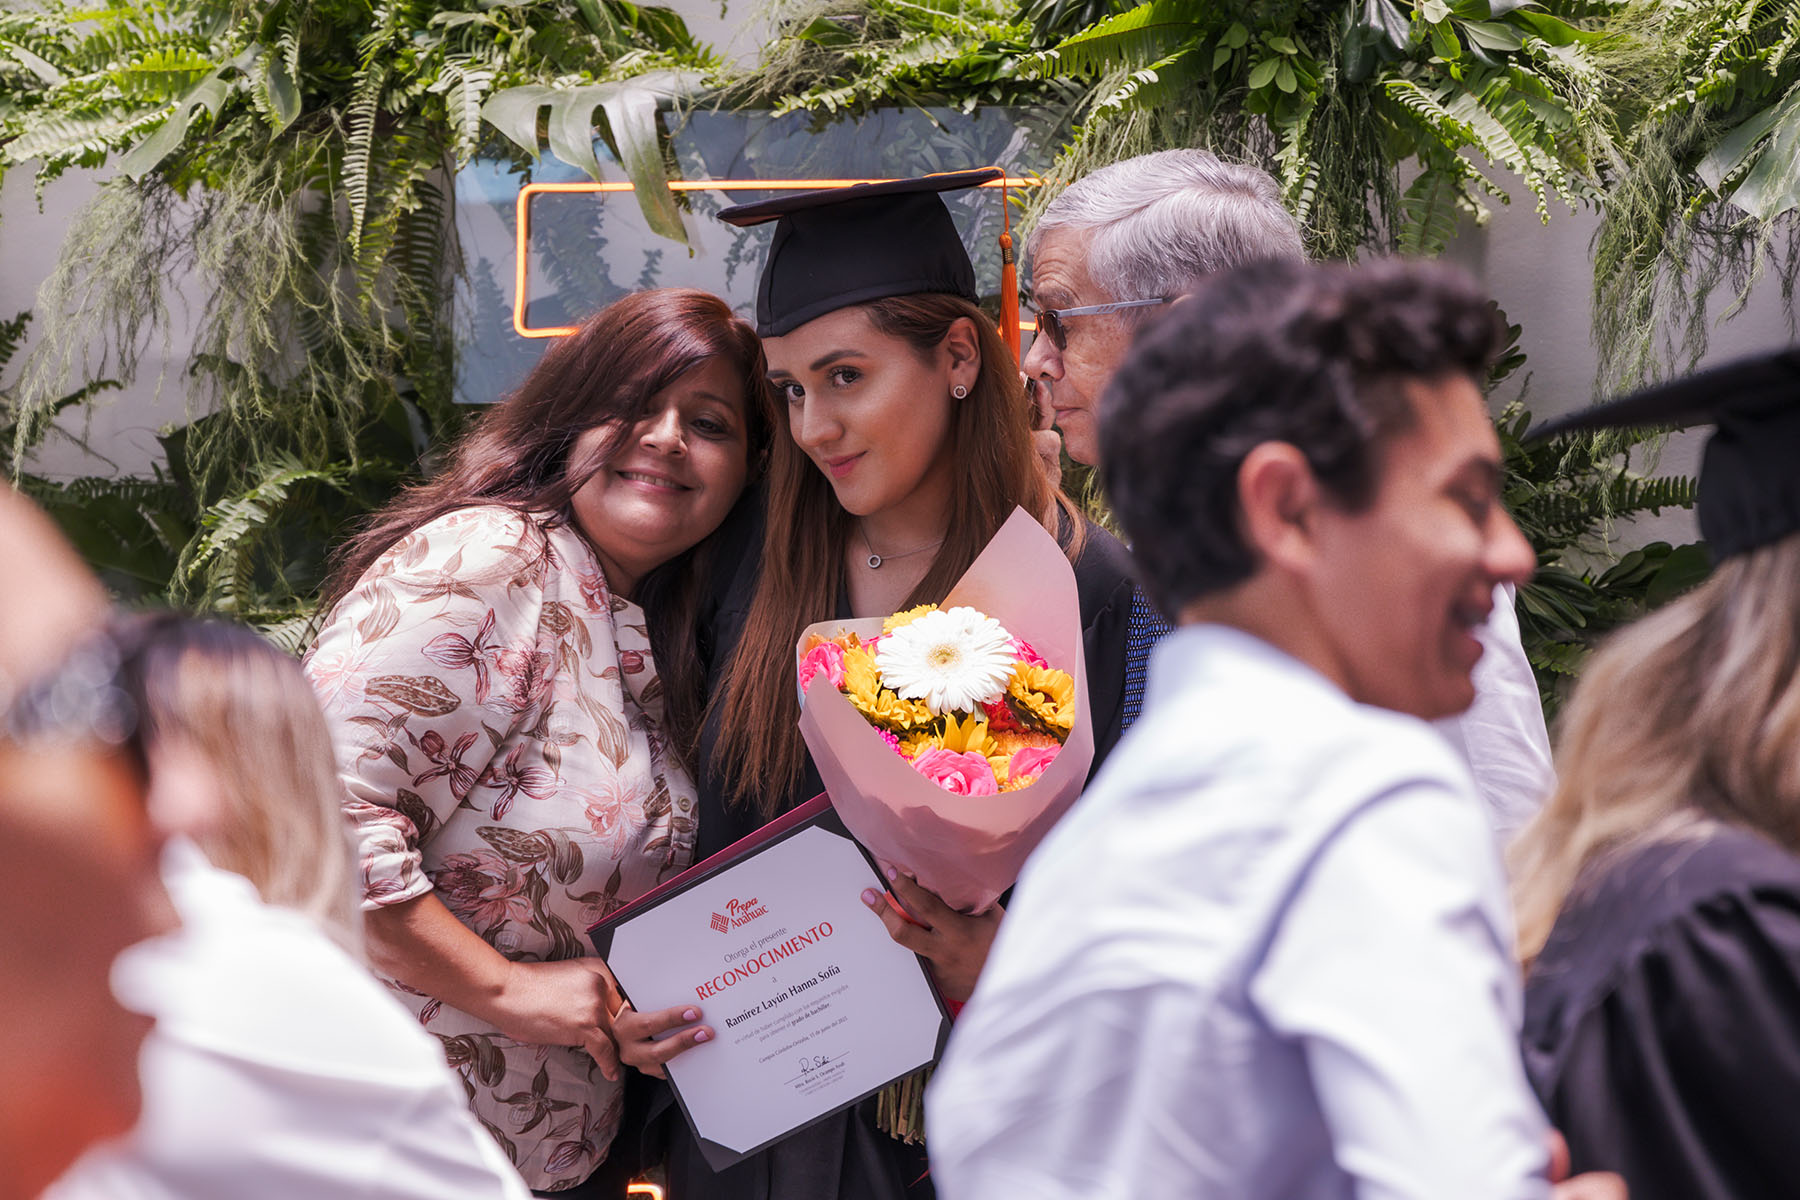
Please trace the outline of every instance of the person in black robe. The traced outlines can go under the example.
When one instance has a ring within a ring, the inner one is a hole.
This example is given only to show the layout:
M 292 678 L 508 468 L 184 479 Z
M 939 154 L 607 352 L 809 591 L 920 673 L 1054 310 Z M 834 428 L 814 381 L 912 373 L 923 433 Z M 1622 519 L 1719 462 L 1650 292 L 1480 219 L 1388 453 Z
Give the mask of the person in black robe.
M 1800 1141 L 1792 1130 L 1800 1105 L 1800 859 L 1755 832 L 1713 823 L 1678 839 L 1650 842 L 1602 869 L 1592 888 L 1566 906 L 1530 975 L 1524 1036 L 1527 1071 L 1553 1124 L 1565 1134 L 1575 1170 L 1607 1169 L 1625 1176 L 1633 1200 L 1751 1200 L 1800 1194 Z
M 735 224 L 779 220 L 759 285 L 757 324 L 766 344 L 849 308 L 893 298 L 920 299 L 961 334 L 943 334 L 949 352 L 924 345 L 916 332 L 894 352 L 926 362 L 913 377 L 946 394 L 907 402 L 925 409 L 949 401 L 953 432 L 930 459 L 871 456 L 889 483 L 903 475 L 910 460 L 946 488 L 961 488 L 963 524 L 973 523 L 979 538 L 954 525 L 935 543 L 879 555 L 864 521 L 881 484 L 825 481 L 826 463 L 795 449 L 801 431 L 778 433 L 767 486 L 747 497 L 720 535 L 739 554 L 716 565 L 713 592 L 701 600 L 701 651 L 713 700 L 699 745 L 698 859 L 704 859 L 825 789 L 808 756 L 772 789 L 745 787 L 730 750 L 732 671 L 738 657 L 783 664 L 767 674 L 761 691 L 793 711 L 762 723 L 770 738 L 794 736 L 792 648 L 801 627 L 814 621 L 881 614 L 940 599 L 1016 503 L 1045 518 L 1069 553 L 1078 584 L 1096 769 L 1121 732 L 1127 627 L 1134 591 L 1127 552 L 1115 538 L 1079 514 L 1042 472 L 1031 441 L 1031 407 L 995 328 L 974 306 L 974 269 L 937 192 L 1000 177 L 988 170 L 800 195 L 722 213 Z M 667 1156 L 670 1200 L 917 1200 L 933 1195 L 924 1145 L 905 1142 L 878 1127 L 876 1097 L 836 1114 L 723 1171 L 712 1171 L 664 1086 L 650 1101 L 644 1143 L 647 1162 Z M 779 613 L 793 625 L 780 650 L 770 638 L 752 650 L 759 594 L 769 587 L 773 556 L 804 560 L 820 544 L 825 567 L 808 592 L 817 611 Z M 841 386 L 808 370 L 810 349 L 787 376 L 771 356 L 771 371 L 798 415 L 809 397 Z M 813 519 L 788 515 L 772 537 L 769 511 L 784 489 L 814 491 Z M 1010 480 L 1003 503 L 972 512 L 970 471 Z M 919 582 L 873 612 L 867 598 L 910 569 Z M 954 969 L 966 976 L 985 953 L 981 939 L 964 935 Z M 886 438 L 887 427 L 853 415 L 857 448 Z M 969 431 L 983 420 L 995 452 L 982 458 L 968 453 Z M 982 921 L 990 939 L 1000 914 L 964 917 L 944 910 L 945 925 Z M 895 421 L 893 439 L 922 438 L 910 421 Z M 877 330 L 897 312 L 891 306 L 869 322 Z M 951 1002 L 962 998 L 940 973 L 940 985 Z M 869 339 L 850 324 L 852 349 Z M 906 321 L 920 322 L 921 309 L 901 309 Z M 862 375 L 879 374 L 881 367 L 863 360 Z M 854 379 L 842 387 L 855 404 Z
M 1617 1171 L 1635 1200 L 1752 1200 L 1800 1195 L 1800 1144 L 1791 1127 L 1800 1108 L 1800 652 L 1800 348 L 1697 374 L 1553 424 L 1539 435 L 1618 426 L 1717 423 L 1704 455 L 1699 487 L 1699 525 L 1718 563 L 1707 583 L 1614 637 L 1587 665 L 1562 721 L 1557 793 L 1512 849 L 1522 952 L 1528 963 L 1524 1044 L 1527 1071 L 1551 1121 L 1566 1137 L 1573 1169 Z

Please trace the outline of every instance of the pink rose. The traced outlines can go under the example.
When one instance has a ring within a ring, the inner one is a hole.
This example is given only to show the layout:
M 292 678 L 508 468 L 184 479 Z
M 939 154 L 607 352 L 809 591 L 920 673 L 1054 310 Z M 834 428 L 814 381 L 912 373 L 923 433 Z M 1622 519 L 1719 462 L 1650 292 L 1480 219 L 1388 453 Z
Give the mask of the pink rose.
M 1048 669 L 1051 665 L 1030 644 L 1021 639 L 1015 637 L 1010 640 L 1010 649 L 1014 657 L 1034 667 Z
M 844 681 L 843 648 L 834 642 L 827 641 L 819 644 L 804 655 L 799 668 L 799 685 L 803 696 L 813 677 L 823 672 L 834 688 L 841 688 Z
M 998 795 L 998 785 L 991 766 L 984 756 L 970 752 L 957 752 L 934 748 L 922 752 L 912 760 L 913 769 L 945 790 L 954 794 L 971 796 Z
M 1033 779 L 1042 773 L 1051 763 L 1060 751 L 1060 746 L 1026 747 L 1015 752 L 1008 763 L 1009 782 Z

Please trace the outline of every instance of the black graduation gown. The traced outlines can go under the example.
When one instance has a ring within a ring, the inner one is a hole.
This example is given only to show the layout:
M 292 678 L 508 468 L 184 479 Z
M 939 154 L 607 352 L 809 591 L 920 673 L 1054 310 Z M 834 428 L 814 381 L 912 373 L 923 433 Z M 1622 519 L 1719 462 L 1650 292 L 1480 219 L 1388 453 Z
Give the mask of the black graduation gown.
M 1553 1125 L 1568 1139 L 1574 1171 L 1608 1170 L 1623 1174 L 1633 1200 L 1753 1200 L 1800 1195 L 1800 858 L 1749 832 L 1722 827 L 1702 840 L 1663 842 L 1632 851 L 1574 893 L 1527 981 L 1524 1041 L 1527 1071 Z
M 666 1087 L 653 1102 L 645 1147 L 648 1162 L 668 1151 L 670 1200 L 930 1200 L 933 1194 L 924 1147 L 907 1145 L 876 1129 L 874 1097 L 807 1129 L 725 1171 L 714 1173 L 706 1165 Z M 1095 744 L 1095 770 L 1119 738 L 1124 685 L 1126 632 L 1134 590 L 1127 551 L 1112 535 L 1089 523 L 1082 552 L 1075 561 Z M 707 666 L 709 692 L 720 685 L 724 668 L 742 632 L 759 574 L 755 550 L 719 565 L 720 585 L 702 612 L 701 651 Z M 701 735 L 696 862 L 756 830 L 765 819 L 745 806 L 727 805 L 725 784 L 713 766 L 720 729 L 716 714 Z M 761 548 L 763 527 L 760 504 L 743 504 L 730 520 L 728 534 L 735 546 Z M 780 804 L 781 813 L 824 790 L 809 760 L 805 780 Z

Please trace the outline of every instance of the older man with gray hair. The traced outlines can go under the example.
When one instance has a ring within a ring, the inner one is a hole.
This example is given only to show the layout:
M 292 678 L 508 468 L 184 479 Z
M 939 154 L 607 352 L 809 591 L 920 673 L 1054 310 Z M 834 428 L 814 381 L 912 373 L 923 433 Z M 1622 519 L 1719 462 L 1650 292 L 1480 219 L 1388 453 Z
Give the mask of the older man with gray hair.
M 1099 464 L 1097 404 L 1139 330 L 1211 273 L 1260 260 L 1302 261 L 1306 256 L 1300 228 L 1281 203 L 1279 184 L 1260 168 L 1226 162 L 1204 150 L 1176 149 L 1142 155 L 1107 166 L 1071 184 L 1047 206 L 1026 244 L 1039 329 L 1021 363 L 1044 424 L 1059 428 L 1070 459 L 1089 466 Z M 1493 615 L 1479 634 L 1485 651 L 1475 672 L 1476 698 L 1469 711 L 1435 724 L 1469 764 L 1497 837 L 1505 841 L 1532 816 L 1554 785 L 1549 741 L 1533 675 L 1523 650 L 1510 586 L 1502 585 L 1495 593 Z M 1141 705 L 1149 651 L 1171 628 L 1139 594 L 1128 629 L 1124 720 L 1134 722 Z
M 1045 209 L 1028 242 L 1034 304 L 1039 313 L 1039 330 L 1023 360 L 1023 368 L 1042 413 L 1059 428 L 1071 459 L 1090 466 L 1098 463 L 1097 404 L 1137 330 L 1167 303 L 1189 291 L 1207 274 L 1261 259 L 1303 260 L 1305 255 L 1300 229 L 1282 205 L 1275 180 L 1257 168 L 1224 162 L 1206 151 L 1177 149 L 1157 152 L 1114 163 L 1072 184 Z

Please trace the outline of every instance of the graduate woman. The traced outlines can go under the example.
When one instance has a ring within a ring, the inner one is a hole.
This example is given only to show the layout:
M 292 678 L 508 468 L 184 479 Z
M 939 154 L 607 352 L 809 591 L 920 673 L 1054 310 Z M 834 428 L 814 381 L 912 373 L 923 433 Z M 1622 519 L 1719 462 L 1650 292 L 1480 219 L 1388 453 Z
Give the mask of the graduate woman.
M 1017 505 L 1042 520 L 1069 551 L 1079 584 L 1097 763 L 1117 738 L 1126 624 L 1132 593 L 1123 547 L 1085 520 L 1045 476 L 1032 447 L 1030 411 L 1015 364 L 993 323 L 977 308 L 974 270 L 939 193 L 999 177 L 992 169 L 807 194 L 726 210 L 722 218 L 740 226 L 778 220 L 759 286 L 756 318 L 778 399 L 765 514 L 762 533 L 712 615 L 709 670 L 714 689 L 700 752 L 699 860 L 823 789 L 798 730 L 793 648 L 803 626 L 823 619 L 877 616 L 942 599 Z M 709 1171 L 680 1117 L 670 1122 L 671 1197 L 716 1200 L 893 1200 L 932 1194 L 922 1146 L 905 1144 L 877 1128 L 873 1098 L 720 1173 Z M 966 1000 L 1001 918 L 998 909 L 974 916 L 955 913 L 902 876 L 893 891 L 928 928 L 906 925 L 873 896 L 894 938 L 925 956 L 946 999 Z
M 1525 1043 L 1527 1070 L 1552 1122 L 1567 1138 L 1574 1168 L 1623 1174 L 1633 1200 L 1738 1200 L 1795 1195 L 1800 1188 L 1800 1145 L 1792 1129 L 1800 1101 L 1800 348 L 1688 377 L 1546 427 L 1545 433 L 1597 428 L 1717 422 L 1699 475 L 1699 524 L 1718 564 L 1705 585 L 1616 635 L 1590 662 L 1562 720 L 1558 749 L 1559 788 L 1513 849 L 1521 947 L 1528 962 Z

